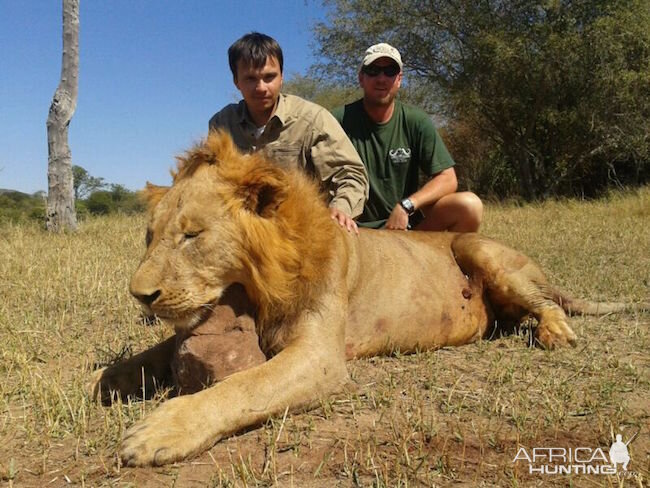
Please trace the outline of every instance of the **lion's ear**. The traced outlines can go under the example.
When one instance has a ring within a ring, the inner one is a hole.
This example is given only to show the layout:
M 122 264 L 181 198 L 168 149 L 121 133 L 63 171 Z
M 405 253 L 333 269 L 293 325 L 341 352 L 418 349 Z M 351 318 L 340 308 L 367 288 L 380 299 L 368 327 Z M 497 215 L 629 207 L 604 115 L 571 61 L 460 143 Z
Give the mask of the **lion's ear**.
M 286 184 L 284 180 L 284 175 L 280 169 L 268 167 L 255 168 L 248 173 L 242 178 L 240 186 L 239 195 L 243 200 L 245 208 L 265 218 L 272 217 L 275 213 L 280 205 L 287 197 Z
M 154 207 L 155 207 L 169 190 L 169 187 L 161 186 L 154 185 L 147 181 L 144 189 L 138 192 L 139 198 L 143 200 L 146 204 L 150 212 Z

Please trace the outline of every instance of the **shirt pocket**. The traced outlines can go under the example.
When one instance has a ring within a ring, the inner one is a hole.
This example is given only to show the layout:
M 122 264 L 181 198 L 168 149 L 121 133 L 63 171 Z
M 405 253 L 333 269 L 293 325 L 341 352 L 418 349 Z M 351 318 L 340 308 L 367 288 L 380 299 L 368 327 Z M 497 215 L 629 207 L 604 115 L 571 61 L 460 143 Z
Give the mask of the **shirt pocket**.
M 280 167 L 285 169 L 296 168 L 304 168 L 304 159 L 302 156 L 302 147 L 299 145 L 274 144 L 265 146 L 262 150 L 263 154 Z

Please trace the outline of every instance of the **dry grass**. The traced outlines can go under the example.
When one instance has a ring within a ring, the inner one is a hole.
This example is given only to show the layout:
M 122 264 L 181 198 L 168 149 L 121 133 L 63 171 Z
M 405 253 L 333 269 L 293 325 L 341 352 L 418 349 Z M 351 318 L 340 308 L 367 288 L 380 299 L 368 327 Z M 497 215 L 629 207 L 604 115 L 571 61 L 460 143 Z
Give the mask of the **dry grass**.
M 116 217 L 90 220 L 74 235 L 51 236 L 32 226 L 3 226 L 0 238 L 0 390 L 0 477 L 11 486 L 376 486 L 642 486 L 650 472 L 650 315 L 639 313 L 570 320 L 581 341 L 577 348 L 549 352 L 527 347 L 525 328 L 518 334 L 459 348 L 350 362 L 352 388 L 308 413 L 291 414 L 270 420 L 264 426 L 226 440 L 196 459 L 163 468 L 125 469 L 116 464 L 116 450 L 125 429 L 154 407 L 158 400 L 102 407 L 90 402 L 82 387 L 94 365 L 150 346 L 170 333 L 162 325 L 143 326 L 126 286 L 143 250 L 144 219 Z M 602 300 L 648 301 L 650 278 L 650 187 L 595 202 L 562 201 L 522 207 L 489 205 L 483 232 L 518 248 L 540 262 L 555 282 L 574 294 Z M 622 479 L 593 475 L 531 476 L 525 463 L 512 461 L 519 447 L 610 447 L 612 435 L 621 432 L 625 440 L 640 429 L 640 433 L 630 446 L 632 476 Z

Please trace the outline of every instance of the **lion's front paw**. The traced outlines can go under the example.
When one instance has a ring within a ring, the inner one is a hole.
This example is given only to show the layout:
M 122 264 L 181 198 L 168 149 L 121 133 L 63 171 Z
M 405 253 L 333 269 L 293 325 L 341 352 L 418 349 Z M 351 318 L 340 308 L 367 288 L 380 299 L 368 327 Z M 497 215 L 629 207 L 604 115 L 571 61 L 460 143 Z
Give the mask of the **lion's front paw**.
M 175 398 L 166 402 L 147 417 L 130 428 L 123 439 L 120 456 L 124 464 L 130 466 L 161 465 L 170 463 L 184 459 L 206 448 L 218 439 L 211 439 L 209 430 L 193 407 L 193 396 Z

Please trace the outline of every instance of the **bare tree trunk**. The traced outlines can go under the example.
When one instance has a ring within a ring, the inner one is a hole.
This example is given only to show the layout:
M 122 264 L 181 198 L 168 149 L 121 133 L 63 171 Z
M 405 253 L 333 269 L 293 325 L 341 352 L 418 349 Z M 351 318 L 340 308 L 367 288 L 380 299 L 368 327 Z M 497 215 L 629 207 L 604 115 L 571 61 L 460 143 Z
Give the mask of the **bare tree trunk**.
M 48 146 L 48 190 L 46 222 L 48 231 L 59 232 L 65 230 L 75 230 L 77 226 L 74 197 L 71 155 L 68 143 L 68 127 L 75 110 L 77 101 L 79 62 L 79 0 L 63 0 L 63 49 L 61 79 L 52 101 L 47 120 Z

